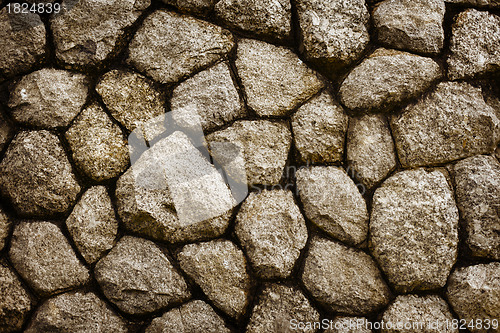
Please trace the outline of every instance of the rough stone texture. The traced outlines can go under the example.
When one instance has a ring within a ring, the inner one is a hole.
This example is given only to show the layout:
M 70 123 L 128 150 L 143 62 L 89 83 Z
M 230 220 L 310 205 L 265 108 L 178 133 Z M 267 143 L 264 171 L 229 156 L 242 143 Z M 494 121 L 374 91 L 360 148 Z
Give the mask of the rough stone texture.
M 434 60 L 405 52 L 380 48 L 375 51 L 359 65 L 352 70 L 342 84 L 339 91 L 341 102 L 348 108 L 357 111 L 386 111 L 391 109 L 411 98 L 418 96 L 430 87 L 432 83 L 442 76 L 441 68 Z
M 473 319 L 475 324 L 477 319 L 482 319 L 483 323 L 486 318 L 491 320 L 500 318 L 500 263 L 496 262 L 486 264 L 482 264 L 466 267 L 456 269 L 451 275 L 449 279 L 447 291 L 447 296 L 449 303 L 460 319 L 464 319 L 468 323 Z M 500 328 L 488 330 L 487 329 L 471 329 L 472 332 L 500 332 Z
M 32 216 L 51 215 L 65 212 L 75 201 L 80 189 L 67 158 L 58 138 L 49 132 L 44 130 L 42 131 L 28 131 L 20 132 L 14 139 L 7 150 L 3 159 L 0 164 L 0 189 L 3 195 L 8 196 L 19 214 Z
M 7 146 L 7 142 L 11 139 L 14 134 L 14 129 L 12 125 L 5 115 L 0 106 L 0 152 Z
M 293 109 L 317 93 L 323 86 L 317 75 L 300 60 L 297 55 L 287 48 L 276 46 L 261 41 L 249 39 L 243 39 L 238 42 L 236 66 L 247 97 L 248 106 L 254 110 L 260 116 L 285 116 Z
M 45 296 L 80 286 L 88 281 L 89 277 L 89 271 L 79 261 L 67 240 L 59 228 L 54 224 L 47 222 L 22 222 L 14 228 L 9 255 L 11 261 L 15 269 L 34 290 L 41 295 Z
M 116 219 L 114 210 L 108 192 L 104 186 L 95 186 L 86 191 L 81 198 L 66 221 L 67 228 L 77 248 L 87 263 L 91 264 L 98 260 L 105 252 L 113 247 L 118 230 L 118 222 Z
M 131 314 L 144 314 L 159 310 L 173 304 L 187 300 L 190 296 L 190 292 L 186 283 L 181 274 L 176 270 L 167 256 L 151 241 L 129 236 L 124 236 L 110 252 L 96 264 L 94 275 L 105 296 L 121 310 Z
M 17 277 L 6 264 L 0 261 L 0 332 L 11 332 L 20 330 L 30 310 L 31 310 L 32 302 L 29 295 Z
M 453 168 L 457 202 L 465 228 L 467 236 L 466 242 L 471 251 L 474 256 L 488 257 L 493 259 L 500 260 L 500 215 L 499 211 L 500 207 L 500 163 L 492 156 L 479 155 L 462 160 L 457 163 Z
M 456 16 L 452 29 L 452 34 L 450 42 L 450 49 L 451 53 L 447 61 L 448 65 L 448 76 L 451 80 L 473 77 L 491 72 L 498 72 L 500 69 L 500 17 L 489 13 L 472 9 L 468 9 Z
M 3 249 L 6 243 L 6 239 L 8 236 L 10 232 L 11 226 L 12 223 L 7 215 L 3 209 L 1 205 L 0 207 L 0 251 Z
M 343 157 L 345 136 L 348 125 L 348 118 L 343 109 L 339 104 L 334 101 L 329 93 L 324 92 L 320 95 L 313 98 L 299 108 L 292 116 L 292 127 L 294 135 L 295 146 L 301 161 L 309 164 L 316 163 L 328 163 L 341 161 Z
M 138 18 L 150 4 L 150 0 L 135 0 L 129 1 L 111 0 L 64 0 L 61 5 L 62 9 L 60 13 L 52 16 L 50 23 L 51 29 L 53 33 L 57 59 L 67 65 L 73 67 L 100 66 L 105 60 L 119 52 L 124 43 L 123 37 L 125 32 Z
M 226 240 L 214 240 L 214 241 L 195 244 L 191 244 L 184 246 L 178 255 L 178 259 L 182 270 L 188 274 L 201 288 L 202 290 L 213 303 L 217 307 L 233 318 L 239 319 L 243 314 L 247 308 L 251 281 L 246 270 L 246 261 L 243 252 L 231 242 Z
M 249 195 L 242 205 L 236 218 L 235 232 L 258 276 L 262 278 L 285 278 L 289 276 L 300 253 L 306 244 L 308 234 L 304 218 L 294 201 L 292 192 L 287 190 L 264 190 L 260 192 L 254 192 Z
M 429 54 L 436 54 L 440 53 L 443 47 L 444 39 L 443 21 L 445 12 L 445 2 L 442 0 L 386 0 L 377 5 L 373 13 L 373 19 L 376 30 L 378 41 L 389 47 L 408 50 L 413 52 Z
M 213 9 L 215 5 L 219 0 L 161 0 L 165 3 L 174 6 L 180 10 L 180 11 L 185 12 L 191 13 L 197 15 L 201 15 L 205 16 L 209 14 Z
M 480 88 L 476 88 L 465 82 L 442 82 L 428 95 L 417 102 L 406 107 L 400 115 L 392 117 L 391 124 L 399 159 L 403 167 L 412 167 L 446 163 L 455 160 L 479 154 L 493 152 L 500 137 L 498 131 L 500 122 L 493 108 L 485 103 Z
M 66 127 L 80 111 L 86 101 L 88 92 L 88 83 L 87 79 L 84 75 L 56 69 L 45 68 L 25 76 L 10 90 L 10 97 L 8 105 L 12 110 L 12 115 L 15 120 L 23 124 L 39 127 L 49 128 L 62 127 Z
M 348 174 L 354 174 L 355 178 L 361 182 L 367 189 L 372 189 L 390 173 L 396 166 L 395 148 L 388 124 L 384 116 L 378 115 L 365 115 L 361 117 L 351 118 L 349 124 L 349 128 L 347 134 L 347 157 L 346 157 L 349 168 Z
M 444 286 L 450 271 L 457 257 L 458 233 L 458 210 L 455 204 L 453 193 L 442 170 L 428 171 L 423 168 L 398 172 L 385 181 L 374 193 L 370 223 L 370 245 L 371 251 L 390 282 L 397 291 L 405 293 L 410 291 L 440 288 Z
M 445 0 L 445 2 L 449 3 L 464 4 L 479 7 L 485 7 L 496 8 L 500 7 L 500 1 L 498 0 Z
M 305 213 L 308 219 L 330 235 L 350 245 L 357 245 L 361 243 L 366 239 L 368 230 L 368 220 L 369 218 L 366 203 L 354 183 L 342 168 L 332 166 L 328 167 L 319 166 L 317 167 L 299 169 L 296 174 L 296 180 L 299 197 L 304 207 Z
M 245 333 L 276 332 L 289 332 L 294 331 L 290 328 L 293 319 L 299 322 L 312 322 L 319 321 L 320 315 L 304 295 L 301 290 L 295 287 L 291 287 L 281 284 L 266 284 L 262 292 L 258 295 L 257 302 L 253 309 L 251 317 L 246 329 Z M 314 329 L 306 329 L 299 332 L 312 333 L 317 331 Z
M 162 10 L 158 10 L 148 16 L 133 38 L 129 46 L 129 53 L 127 62 L 161 83 L 174 83 L 199 70 L 214 63 L 230 51 L 234 45 L 233 38 L 230 32 L 210 23 L 193 18 Z
M 163 316 L 153 319 L 151 323 L 145 331 L 147 333 L 231 333 L 231 330 L 227 328 L 223 319 L 206 303 L 200 300 L 195 300 L 166 312 Z
M 117 315 L 113 311 L 104 301 L 100 299 L 92 292 L 86 292 L 78 291 L 59 295 L 44 302 L 37 310 L 29 326 L 25 331 L 27 333 L 52 332 L 74 332 L 83 333 L 87 332 L 100 333 L 129 332 L 125 322 Z
M 372 333 L 372 329 L 369 329 L 369 323 L 367 319 L 363 317 L 347 317 L 338 317 L 333 320 L 329 328 L 324 331 L 324 333 Z
M 387 305 L 391 296 L 390 291 L 375 263 L 370 256 L 362 252 L 326 239 L 316 237 L 311 240 L 310 246 L 306 255 L 304 268 L 301 278 L 306 288 L 313 297 L 330 311 L 354 315 L 361 315 L 378 310 Z

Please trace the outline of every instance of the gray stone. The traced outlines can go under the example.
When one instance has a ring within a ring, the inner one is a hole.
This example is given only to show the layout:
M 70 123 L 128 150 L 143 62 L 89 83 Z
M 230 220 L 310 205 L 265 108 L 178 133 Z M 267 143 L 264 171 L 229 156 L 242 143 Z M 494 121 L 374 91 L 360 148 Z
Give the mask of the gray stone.
M 207 16 L 208 14 L 212 12 L 215 5 L 219 0 L 161 0 L 165 3 L 174 6 L 180 10 L 180 11 L 185 12 L 191 13 L 197 15 Z
M 342 83 L 339 92 L 341 101 L 347 108 L 357 111 L 389 111 L 404 102 L 420 95 L 443 75 L 439 64 L 432 59 L 400 51 L 378 48 L 359 65 L 353 69 Z
M 316 225 L 330 235 L 350 245 L 357 245 L 363 242 L 367 238 L 369 216 L 365 202 L 357 187 L 342 168 L 332 166 L 328 167 L 320 166 L 315 167 L 299 169 L 296 174 L 296 183 L 299 196 L 304 208 L 305 213 L 307 218 Z
M 43 216 L 66 212 L 75 201 L 80 189 L 68 160 L 57 136 L 47 131 L 28 131 L 20 132 L 14 139 L 7 150 L 3 159 L 0 164 L 0 188 L 4 196 L 9 197 L 17 212 L 24 216 Z
M 452 29 L 452 33 L 450 41 L 450 49 L 451 53 L 447 60 L 448 68 L 448 77 L 453 80 L 473 77 L 486 74 L 492 72 L 498 72 L 500 69 L 500 17 L 489 13 L 472 9 L 468 9 L 456 16 Z
M 29 295 L 15 274 L 7 265 L 0 261 L 0 332 L 5 333 L 9 332 L 20 331 L 23 324 L 31 310 L 32 302 Z
M 14 128 L 13 126 L 2 111 L 0 106 L 0 152 L 2 151 L 14 134 Z
M 340 316 L 342 317 L 337 317 L 331 321 L 329 328 L 324 331 L 324 333 L 372 333 L 372 330 L 370 328 L 373 324 L 369 322 L 366 318 L 362 317 L 352 317 Z
M 485 103 L 480 88 L 476 88 L 465 82 L 442 82 L 428 95 L 417 102 L 406 107 L 401 114 L 392 117 L 391 124 L 399 159 L 403 167 L 413 167 L 447 163 L 459 159 L 483 153 L 487 154 L 493 152 L 500 137 L 498 131 L 500 122 L 493 108 Z
M 457 258 L 458 232 L 458 210 L 455 204 L 453 193 L 442 170 L 429 171 L 420 169 L 402 171 L 389 178 L 374 192 L 370 224 L 370 245 L 371 251 L 390 282 L 397 291 L 404 293 L 416 290 L 436 289 L 444 286 L 450 271 Z
M 500 1 L 498 0 L 445 0 L 445 2 L 449 3 L 458 4 L 469 5 L 479 7 L 483 7 L 496 8 L 500 7 Z
M 38 294 L 45 296 L 53 294 L 80 286 L 88 282 L 89 278 L 89 274 L 88 270 L 78 259 L 66 238 L 57 226 L 48 222 L 22 222 L 14 228 L 9 255 L 11 262 L 16 270 Z
M 343 158 L 345 135 L 348 125 L 348 117 L 341 106 L 332 99 L 331 95 L 327 92 L 324 92 L 318 96 L 313 98 L 300 107 L 292 116 L 292 126 L 294 137 L 294 143 L 301 161 L 309 164 L 318 163 L 328 163 L 341 161 Z
M 306 288 L 313 297 L 330 311 L 338 312 L 353 315 L 361 315 L 379 310 L 390 302 L 391 293 L 373 259 L 363 252 L 323 238 L 316 237 L 312 240 L 305 258 L 304 269 L 301 278 Z
M 6 239 L 9 235 L 12 223 L 11 221 L 3 209 L 1 205 L 0 207 L 0 251 L 3 249 L 6 243 Z
M 183 247 L 181 251 L 178 255 L 178 259 L 182 270 L 186 273 L 200 286 L 202 290 L 213 303 L 217 307 L 233 318 L 239 319 L 244 313 L 248 305 L 251 280 L 247 273 L 246 261 L 243 252 L 231 242 L 226 240 L 215 240 L 213 241 L 187 245 Z
M 260 116 L 285 116 L 293 109 L 317 93 L 323 86 L 316 73 L 302 62 L 296 54 L 286 48 L 251 39 L 243 39 L 238 42 L 236 65 L 237 70 L 247 97 L 248 106 L 254 110 Z
M 86 101 L 88 92 L 88 80 L 84 75 L 56 69 L 44 68 L 23 77 L 10 91 L 10 97 L 8 105 L 12 110 L 12 115 L 15 120 L 23 124 L 45 128 L 66 127 L 80 111 Z
M 257 275 L 262 278 L 285 278 L 289 276 L 301 251 L 305 247 L 308 235 L 307 229 L 304 218 L 294 201 L 292 192 L 287 190 L 265 190 L 251 193 L 243 203 L 236 218 L 235 232 Z
M 127 62 L 161 83 L 174 83 L 201 69 L 214 63 L 228 53 L 234 46 L 233 38 L 230 32 L 210 23 L 172 12 L 162 10 L 158 10 L 149 15 L 144 21 L 129 45 L 129 51 Z
M 121 310 L 130 314 L 145 314 L 159 310 L 173 304 L 182 302 L 190 298 L 190 292 L 184 279 L 172 264 L 170 259 L 151 241 L 125 235 L 110 252 L 96 264 L 94 273 L 96 279 L 107 298 Z

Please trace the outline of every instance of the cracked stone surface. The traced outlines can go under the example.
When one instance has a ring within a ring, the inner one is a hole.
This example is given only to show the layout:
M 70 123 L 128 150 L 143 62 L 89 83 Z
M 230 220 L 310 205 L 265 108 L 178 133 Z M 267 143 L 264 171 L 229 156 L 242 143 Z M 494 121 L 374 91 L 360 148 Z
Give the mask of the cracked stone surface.
M 0 251 L 4 248 L 6 243 L 6 239 L 10 233 L 12 222 L 2 207 L 1 205 L 0 208 Z
M 8 142 L 12 137 L 14 134 L 14 129 L 12 125 L 5 115 L 2 111 L 1 106 L 0 109 L 0 152 L 6 147 Z
M 500 7 L 500 1 L 498 0 L 446 0 L 444 1 L 448 3 L 465 4 L 480 7 L 487 7 L 496 8 Z
M 367 323 L 367 319 L 362 317 L 349 317 L 341 316 L 343 317 L 338 317 L 333 320 L 330 327 L 323 332 L 326 333 L 372 333 L 372 330 L 366 327 Z
M 165 3 L 174 6 L 183 12 L 191 13 L 197 15 L 207 16 L 213 9 L 215 5 L 219 0 L 161 0 Z
M 15 274 L 4 262 L 0 262 L 0 328 L 0 332 L 11 332 L 20 330 L 30 311 L 33 305 L 29 295 Z

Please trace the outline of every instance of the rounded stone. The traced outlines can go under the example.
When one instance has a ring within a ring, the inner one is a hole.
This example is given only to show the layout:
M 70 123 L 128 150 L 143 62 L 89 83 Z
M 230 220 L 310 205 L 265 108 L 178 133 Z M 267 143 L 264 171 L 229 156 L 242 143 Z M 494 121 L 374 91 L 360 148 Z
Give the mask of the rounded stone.
M 0 264 L 0 316 L 0 332 L 5 333 L 9 332 L 20 331 L 24 323 L 27 318 L 32 306 L 32 301 L 29 295 L 13 271 L 2 261 Z
M 13 136 L 14 134 L 14 127 L 9 120 L 2 110 L 2 108 L 0 105 L 0 153 L 7 145 L 7 144 Z
M 329 324 L 329 328 L 327 328 L 323 333 L 370 333 L 374 332 L 369 327 L 373 327 L 373 323 L 369 322 L 366 318 L 362 317 L 352 317 L 340 316 L 342 317 L 337 317 L 332 320 Z
M 0 251 L 3 249 L 6 243 L 6 240 L 10 232 L 12 223 L 9 217 L 1 206 L 0 207 Z

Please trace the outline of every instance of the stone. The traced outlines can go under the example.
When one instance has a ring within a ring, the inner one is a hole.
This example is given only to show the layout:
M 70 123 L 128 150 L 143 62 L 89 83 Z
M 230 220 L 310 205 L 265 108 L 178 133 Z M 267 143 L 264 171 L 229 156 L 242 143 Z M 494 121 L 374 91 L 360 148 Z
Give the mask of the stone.
M 0 207 L 0 251 L 4 248 L 6 244 L 6 240 L 10 233 L 12 223 L 10 219 L 2 207 L 1 205 Z
M 2 111 L 0 108 L 0 153 L 7 145 L 7 144 L 13 136 L 14 134 L 14 128 L 6 116 Z
M 324 306 L 328 311 L 339 312 L 352 315 L 361 315 L 379 310 L 388 304 L 391 297 L 391 293 L 373 259 L 363 252 L 323 238 L 314 237 L 306 254 L 304 267 L 301 277 L 305 287 L 315 300 Z
M 329 93 L 324 92 L 319 95 L 314 97 L 299 108 L 292 116 L 292 128 L 294 136 L 294 143 L 301 161 L 308 164 L 340 162 L 343 158 L 345 135 L 348 125 L 348 117 L 341 106 L 333 100 Z
M 207 16 L 213 11 L 215 4 L 220 0 L 161 0 L 166 4 L 174 6 L 180 10 L 180 11 L 203 16 Z
M 373 326 L 373 324 L 363 317 L 351 317 L 341 316 L 334 319 L 329 323 L 329 327 L 323 333 L 372 333 L 372 331 L 369 327 Z
M 411 52 L 430 54 L 439 54 L 443 48 L 444 38 L 443 22 L 445 13 L 445 2 L 442 0 L 419 0 L 415 1 L 407 0 L 387 0 L 378 4 L 373 13 L 373 19 L 376 30 L 377 40 L 388 47 L 407 50 Z
M 53 14 L 50 21 L 50 25 L 54 39 L 55 51 L 57 59 L 68 67 L 78 68 L 91 67 L 102 67 L 105 61 L 117 55 L 123 47 L 126 41 L 125 35 L 143 12 L 150 4 L 150 0 L 136 0 L 132 1 L 106 0 L 64 0 L 61 4 L 61 13 Z
M 482 76 L 492 72 L 498 73 L 500 69 L 500 17 L 485 11 L 480 11 L 473 9 L 467 9 L 456 16 L 452 28 L 452 32 L 450 42 L 450 54 L 447 60 L 448 68 L 448 77 L 452 80 Z
M 94 272 L 95 277 L 105 296 L 122 311 L 131 314 L 147 314 L 187 300 L 191 295 L 188 287 L 183 277 L 172 264 L 171 260 L 151 241 L 130 236 L 124 236 L 106 256 L 97 262 Z
M 498 0 L 445 0 L 445 2 L 455 4 L 460 4 L 473 6 L 478 7 L 483 7 L 496 8 L 500 7 L 500 1 Z
M 15 274 L 4 262 L 0 262 L 0 328 L 0 332 L 9 332 L 20 331 L 24 323 L 27 318 L 32 306 L 32 301 L 28 293 L 22 285 L 20 281 Z
M 371 111 L 375 112 L 390 111 L 410 99 L 419 96 L 425 91 L 436 81 L 442 77 L 442 71 L 438 63 L 432 59 L 401 51 L 379 48 L 366 58 L 356 67 L 351 71 L 341 85 L 339 92 L 341 103 L 350 109 L 359 112 Z
M 12 238 L 9 253 L 9 257 L 15 269 L 31 287 L 39 294 L 43 296 L 51 295 L 63 291 L 81 286 L 89 281 L 89 271 L 78 259 L 66 238 L 58 227 L 54 224 L 42 221 L 34 222 L 22 222 L 15 227 Z
M 57 136 L 47 131 L 24 131 L 17 134 L 8 148 L 0 165 L 0 191 L 9 198 L 18 214 L 25 216 L 49 216 L 66 212 L 75 201 L 81 189 L 73 173 L 72 168 Z
M 420 168 L 399 172 L 384 181 L 374 192 L 370 223 L 370 250 L 395 290 L 402 293 L 440 288 L 444 286 L 451 269 L 457 259 L 458 233 L 458 210 L 455 204 L 453 191 L 448 183 L 443 170 L 437 169 L 430 171 Z
M 461 213 L 462 222 L 467 236 L 466 243 L 474 256 L 487 257 L 500 261 L 500 216 L 498 211 L 500 200 L 500 163 L 492 156 L 479 155 L 459 161 L 454 167 L 453 171 L 455 186 L 457 205 Z
M 357 187 L 342 168 L 333 166 L 326 167 L 322 166 L 316 166 L 309 168 L 302 168 L 297 171 L 296 176 L 296 182 L 297 190 L 307 218 L 313 223 L 328 234 L 350 245 L 359 245 L 366 239 L 368 230 L 368 221 L 369 217 L 365 201 Z
M 500 136 L 498 132 L 500 122 L 493 108 L 486 104 L 482 95 L 481 88 L 476 88 L 465 82 L 441 82 L 431 93 L 415 103 L 404 108 L 402 113 L 391 118 L 391 125 L 400 162 L 404 168 L 442 164 L 479 154 L 488 154 L 494 151 Z
M 105 252 L 113 247 L 118 230 L 118 223 L 109 194 L 104 186 L 95 186 L 86 191 L 75 206 L 72 212 L 66 221 L 66 226 L 77 248 L 87 263 L 92 264 L 102 257 Z
M 48 332 L 91 332 L 100 333 L 129 332 L 125 321 L 113 312 L 113 309 L 92 292 L 77 291 L 62 294 L 49 299 L 40 306 L 35 313 L 25 333 Z
M 308 236 L 307 228 L 303 217 L 295 202 L 291 191 L 281 190 L 264 190 L 260 192 L 252 192 L 243 203 L 236 217 L 235 232 L 257 275 L 262 278 L 285 278 L 290 275 L 295 264 L 300 255 L 300 251 L 305 247 Z
M 227 240 L 214 240 L 214 241 L 191 244 L 184 246 L 179 253 L 177 257 L 181 268 L 201 289 L 214 305 L 231 317 L 238 319 L 243 315 L 249 303 L 251 281 L 246 269 L 246 261 L 243 252 L 231 242 Z
M 193 73 L 213 64 L 230 52 L 234 46 L 233 36 L 230 32 L 210 23 L 164 10 L 157 10 L 148 16 L 136 33 L 129 45 L 127 63 L 135 67 L 160 83 L 169 84 L 177 82 Z
M 261 41 L 249 39 L 243 39 L 238 42 L 236 65 L 237 71 L 247 97 L 247 104 L 260 116 L 287 116 L 295 108 L 316 94 L 323 86 L 316 73 L 300 60 L 298 56 L 287 48 L 266 43 Z
M 257 297 L 257 302 L 253 309 L 251 317 L 246 329 L 245 333 L 276 332 L 288 332 L 293 330 L 293 324 L 300 322 L 316 322 L 320 320 L 320 315 L 317 310 L 313 307 L 300 289 L 279 283 L 267 283 Z M 310 329 L 299 330 L 299 331 L 310 333 L 316 332 L 316 330 Z
M 88 93 L 88 79 L 84 75 L 56 69 L 45 68 L 24 76 L 10 91 L 10 97 L 8 105 L 12 110 L 12 116 L 16 121 L 26 125 L 47 128 L 66 127 L 80 111 L 86 101 Z
M 356 179 L 362 183 L 368 189 L 372 189 L 377 185 L 389 174 L 396 168 L 396 159 L 394 142 L 386 119 L 383 115 L 377 114 L 372 115 L 364 115 L 360 117 L 351 118 L 349 122 L 349 128 L 347 134 L 346 158 L 349 169 L 348 174 L 354 174 Z

